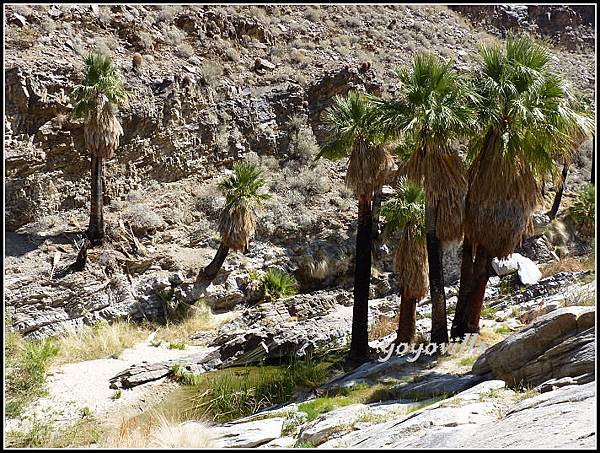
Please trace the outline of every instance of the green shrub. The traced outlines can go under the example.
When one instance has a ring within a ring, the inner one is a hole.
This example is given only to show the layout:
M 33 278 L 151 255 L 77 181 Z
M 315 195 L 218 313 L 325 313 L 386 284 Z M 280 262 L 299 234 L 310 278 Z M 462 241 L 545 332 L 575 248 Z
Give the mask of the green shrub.
M 202 380 L 202 375 L 196 374 L 188 370 L 183 366 L 179 364 L 175 364 L 172 368 L 173 375 L 175 380 L 185 385 L 189 385 L 196 386 L 201 384 Z
M 5 339 L 6 381 L 5 406 L 7 416 L 17 416 L 22 412 L 26 405 L 45 394 L 46 373 L 51 360 L 58 354 L 59 349 L 53 340 L 35 340 L 31 341 L 23 339 L 18 333 L 8 332 Z
M 293 276 L 279 269 L 269 269 L 263 277 L 263 282 L 265 297 L 270 300 L 274 300 L 295 295 L 298 289 L 298 282 Z
M 570 213 L 573 218 L 582 228 L 586 234 L 592 232 L 592 234 L 595 220 L 595 186 L 591 184 L 587 184 L 584 188 L 579 191 L 577 199 L 570 209 Z

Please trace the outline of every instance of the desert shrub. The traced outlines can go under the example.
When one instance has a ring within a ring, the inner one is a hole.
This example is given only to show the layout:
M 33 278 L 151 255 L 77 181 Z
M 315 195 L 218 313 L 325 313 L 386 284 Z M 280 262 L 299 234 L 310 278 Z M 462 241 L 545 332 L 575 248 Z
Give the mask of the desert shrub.
M 265 274 L 263 278 L 263 285 L 266 298 L 270 300 L 276 300 L 278 299 L 292 296 L 296 294 L 298 289 L 298 283 L 294 277 L 286 272 L 278 269 L 269 269 Z
M 148 206 L 142 203 L 138 203 L 127 208 L 123 215 L 125 222 L 130 225 L 134 233 L 141 235 L 149 234 L 163 227 L 164 223 L 160 215 L 155 212 Z
M 170 22 L 174 17 L 181 9 L 181 5 L 165 5 L 159 7 L 159 10 L 156 16 L 156 23 L 165 22 Z
M 189 44 L 184 42 L 184 43 L 179 44 L 177 47 L 177 54 L 181 57 L 186 59 L 190 57 L 194 54 L 194 50 L 192 46 Z
M 223 68 L 220 64 L 208 61 L 202 63 L 199 69 L 199 73 L 203 81 L 206 85 L 211 86 L 215 85 L 223 75 Z
M 92 48 L 95 52 L 108 56 L 112 58 L 114 57 L 114 49 L 119 45 L 116 39 L 112 37 L 101 37 L 97 38 L 93 41 Z
M 370 328 L 369 331 L 369 339 L 372 340 L 380 339 L 394 332 L 398 329 L 399 315 L 394 316 L 396 317 L 380 316 Z
M 573 219 L 577 222 L 583 233 L 588 234 L 593 233 L 595 217 L 595 186 L 591 184 L 587 184 L 584 188 L 580 190 L 574 203 L 570 208 L 569 212 Z
M 312 22 L 318 22 L 321 18 L 321 11 L 319 6 L 311 6 L 306 9 L 306 10 L 304 14 L 304 17 Z
M 178 28 L 174 26 L 166 26 L 161 30 L 165 43 L 175 46 L 180 44 L 186 36 L 184 32 Z
M 51 361 L 59 353 L 59 348 L 53 340 L 26 340 L 19 334 L 15 332 L 6 332 L 4 357 L 6 361 L 5 366 L 6 379 L 5 384 L 5 411 L 8 416 L 18 416 L 27 405 L 39 397 L 45 395 L 46 373 Z
M 292 49 L 289 54 L 291 62 L 298 64 L 300 64 L 304 62 L 306 58 L 306 57 L 305 53 L 301 50 L 297 49 Z
M 232 47 L 228 47 L 225 51 L 225 56 L 231 61 L 235 63 L 238 63 L 240 59 L 240 56 L 236 49 Z
M 139 38 L 138 43 L 141 48 L 145 50 L 149 50 L 153 49 L 154 45 L 154 39 L 152 35 L 149 33 L 143 31 L 139 33 L 138 38 Z
M 289 155 L 302 161 L 307 161 L 315 157 L 319 151 L 319 147 L 311 127 L 305 124 L 300 125 L 293 125 L 292 134 L 289 147 Z

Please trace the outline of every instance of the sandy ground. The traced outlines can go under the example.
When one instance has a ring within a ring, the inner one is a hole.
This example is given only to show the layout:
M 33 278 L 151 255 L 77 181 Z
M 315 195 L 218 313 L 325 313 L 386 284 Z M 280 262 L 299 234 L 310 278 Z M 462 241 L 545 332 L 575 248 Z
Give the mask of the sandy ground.
M 87 407 L 99 421 L 117 423 L 125 416 L 132 416 L 158 401 L 167 393 L 175 388 L 177 384 L 167 379 L 163 379 L 121 391 L 121 397 L 114 400 L 115 390 L 109 388 L 109 379 L 130 366 L 146 361 L 150 363 L 181 357 L 204 351 L 209 352 L 212 348 L 188 345 L 185 350 L 169 349 L 165 346 L 154 347 L 149 344 L 150 336 L 148 340 L 124 351 L 118 359 L 107 358 L 62 365 L 50 370 L 47 381 L 48 394 L 29 407 L 21 419 L 6 419 L 5 430 L 9 431 L 26 429 L 33 417 L 42 420 L 52 421 L 56 426 L 67 425 L 81 418 L 83 409 Z

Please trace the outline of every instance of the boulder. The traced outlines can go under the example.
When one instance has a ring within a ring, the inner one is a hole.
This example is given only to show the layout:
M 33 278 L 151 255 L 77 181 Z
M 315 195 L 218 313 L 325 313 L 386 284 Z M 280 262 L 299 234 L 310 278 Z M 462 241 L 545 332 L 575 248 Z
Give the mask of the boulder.
M 542 275 L 537 266 L 532 260 L 518 253 L 514 253 L 503 259 L 494 258 L 492 261 L 492 267 L 498 276 L 502 276 L 517 272 L 521 283 L 528 285 L 535 284 L 540 280 Z
M 216 448 L 250 448 L 260 446 L 280 437 L 285 419 L 280 417 L 278 418 L 268 418 L 261 420 L 242 423 L 230 423 L 211 428 L 211 433 L 215 439 Z
M 503 379 L 509 386 L 524 385 L 536 386 L 548 380 L 571 376 L 572 377 L 594 372 L 594 355 L 595 351 L 594 336 L 595 308 L 574 306 L 556 310 L 541 317 L 525 329 L 513 334 L 485 351 L 473 365 L 473 373 L 481 375 L 490 372 L 499 379 Z
M 319 445 L 334 435 L 351 429 L 352 422 L 356 420 L 368 407 L 363 404 L 354 404 L 326 413 L 320 416 L 312 422 L 302 427 L 298 437 L 299 441 L 304 442 L 309 442 L 314 445 Z

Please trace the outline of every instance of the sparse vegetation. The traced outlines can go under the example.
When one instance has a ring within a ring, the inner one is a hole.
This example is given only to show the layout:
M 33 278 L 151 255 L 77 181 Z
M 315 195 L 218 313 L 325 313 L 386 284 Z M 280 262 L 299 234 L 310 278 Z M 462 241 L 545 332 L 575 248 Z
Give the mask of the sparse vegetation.
M 332 375 L 335 370 L 328 361 L 317 361 L 309 357 L 294 362 L 288 365 L 251 367 L 244 369 L 227 369 L 200 375 L 194 375 L 181 367 L 174 368 L 173 372 L 176 379 L 187 385 L 183 403 L 178 402 L 181 419 L 207 419 L 221 422 L 253 414 L 264 408 L 289 401 L 295 391 L 301 388 L 314 389 Z
M 569 212 L 579 226 L 582 233 L 588 235 L 594 235 L 595 209 L 595 187 L 593 184 L 589 184 L 579 191 L 575 203 L 570 207 Z
M 4 350 L 6 377 L 5 386 L 5 406 L 6 414 L 10 416 L 19 416 L 26 406 L 39 397 L 45 394 L 46 373 L 51 362 L 59 352 L 59 348 L 53 340 L 24 340 L 20 334 L 12 332 L 6 332 L 5 339 L 5 352 Z M 40 436 L 43 430 L 40 425 L 30 434 L 35 438 Z

